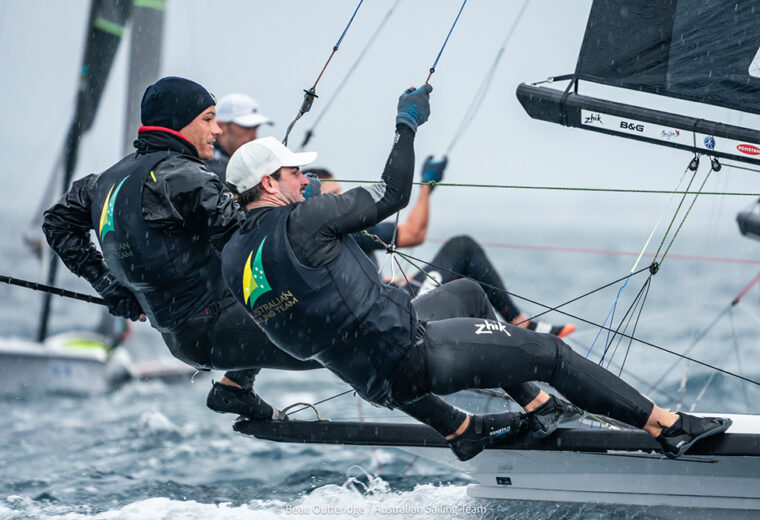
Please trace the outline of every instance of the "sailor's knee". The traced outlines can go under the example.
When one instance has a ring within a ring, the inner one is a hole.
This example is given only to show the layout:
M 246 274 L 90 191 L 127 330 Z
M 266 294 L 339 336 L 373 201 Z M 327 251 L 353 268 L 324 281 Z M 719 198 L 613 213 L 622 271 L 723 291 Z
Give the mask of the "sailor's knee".
M 479 283 L 467 278 L 461 278 L 448 283 L 451 288 L 464 299 L 471 301 L 475 301 L 480 300 L 487 301 L 487 295 Z
M 458 235 L 453 237 L 446 242 L 443 247 L 446 249 L 451 249 L 459 251 L 466 251 L 481 247 L 477 243 L 471 236 L 467 235 Z

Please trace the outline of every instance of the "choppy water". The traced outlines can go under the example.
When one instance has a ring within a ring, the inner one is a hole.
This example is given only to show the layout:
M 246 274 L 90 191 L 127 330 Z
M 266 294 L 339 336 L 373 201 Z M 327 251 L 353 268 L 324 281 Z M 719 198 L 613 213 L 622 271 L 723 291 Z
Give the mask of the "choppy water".
M 243 437 L 231 431 L 233 417 L 214 414 L 203 406 L 210 378 L 202 376 L 177 384 L 133 382 L 106 395 L 87 398 L 57 396 L 0 401 L 0 518 L 130 519 L 161 518 L 203 519 L 286 518 L 512 518 L 516 519 L 673 518 L 677 513 L 625 507 L 566 504 L 486 501 L 466 497 L 468 477 L 396 449 L 279 444 Z M 664 347 L 681 352 L 755 275 L 758 265 L 726 264 L 672 259 L 656 277 L 636 334 Z M 628 257 L 541 252 L 488 247 L 489 252 L 513 291 L 541 301 L 555 304 L 627 273 L 633 261 Z M 760 351 L 757 339 L 759 305 L 757 287 L 704 337 L 691 354 L 700 359 L 760 380 Z M 313 402 L 345 390 L 345 386 L 326 372 L 292 373 L 265 370 L 256 386 L 261 395 L 280 407 L 296 401 Z M 697 406 L 699 411 L 757 412 L 758 388 L 718 374 Z M 2 334 L 31 337 L 35 328 L 39 296 L 25 289 L 0 287 Z M 690 407 L 710 376 L 707 369 L 691 364 L 683 393 L 678 391 L 684 371 L 682 363 L 651 396 L 663 405 Z M 626 365 L 627 379 L 644 391 L 675 358 L 651 348 L 634 345 Z M 21 251 L 14 226 L 4 222 L 0 242 L 0 257 L 7 274 L 36 279 L 39 268 Z M 757 251 L 735 237 L 713 241 L 712 250 L 704 251 L 702 238 L 697 234 L 685 238 L 678 252 L 748 258 Z M 634 241 L 611 233 L 581 236 L 571 241 L 547 230 L 537 242 L 603 249 L 636 249 Z M 96 317 L 88 305 L 57 302 L 53 330 L 91 326 Z M 370 418 L 388 414 L 345 396 L 319 407 L 331 418 Z M 603 320 L 617 291 L 616 286 L 569 307 L 567 311 L 596 322 Z M 164 349 L 151 330 L 139 329 L 130 347 L 138 358 Z M 570 344 L 584 354 L 597 332 L 592 326 L 581 323 Z M 620 313 L 636 294 L 644 278 L 636 278 L 621 298 Z M 428 259 L 436 246 L 432 244 L 416 250 L 414 254 Z M 80 282 L 66 277 L 61 284 L 79 290 L 88 289 Z M 526 311 L 538 310 L 536 305 L 525 304 Z M 622 351 L 615 356 L 615 363 L 622 361 Z

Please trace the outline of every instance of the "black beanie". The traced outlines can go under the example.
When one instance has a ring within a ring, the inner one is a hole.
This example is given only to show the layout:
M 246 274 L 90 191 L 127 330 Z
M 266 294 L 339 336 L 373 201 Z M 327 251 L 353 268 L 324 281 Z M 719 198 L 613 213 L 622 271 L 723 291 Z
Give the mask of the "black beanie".
M 165 127 L 177 131 L 185 127 L 206 109 L 216 103 L 215 99 L 204 87 L 188 79 L 177 77 L 164 77 L 146 89 L 141 104 L 141 120 L 143 125 Z

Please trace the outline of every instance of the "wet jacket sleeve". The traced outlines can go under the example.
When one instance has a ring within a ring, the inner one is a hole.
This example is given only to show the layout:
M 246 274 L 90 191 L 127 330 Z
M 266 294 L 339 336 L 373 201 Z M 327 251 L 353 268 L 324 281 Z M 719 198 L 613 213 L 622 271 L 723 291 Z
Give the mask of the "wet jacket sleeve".
M 71 189 L 53 206 L 44 213 L 42 229 L 50 246 L 61 259 L 68 269 L 92 283 L 109 272 L 101 254 L 92 242 L 89 234 L 92 228 L 91 205 L 91 196 L 97 179 L 97 175 L 90 175 L 73 183 Z
M 238 228 L 241 212 L 231 193 L 220 179 L 203 165 L 180 157 L 173 157 L 161 163 L 155 170 L 155 179 L 148 177 L 143 192 L 143 216 L 148 226 L 159 230 L 176 233 L 195 233 L 206 237 L 219 252 L 231 235 Z
M 414 132 L 404 125 L 397 125 L 393 147 L 385 166 L 380 183 L 364 187 L 355 188 L 341 195 L 327 195 L 311 198 L 297 205 L 289 217 L 287 230 L 291 246 L 299 261 L 308 266 L 318 266 L 326 264 L 338 255 L 344 235 L 360 231 L 376 224 L 408 204 L 410 197 L 414 172 Z

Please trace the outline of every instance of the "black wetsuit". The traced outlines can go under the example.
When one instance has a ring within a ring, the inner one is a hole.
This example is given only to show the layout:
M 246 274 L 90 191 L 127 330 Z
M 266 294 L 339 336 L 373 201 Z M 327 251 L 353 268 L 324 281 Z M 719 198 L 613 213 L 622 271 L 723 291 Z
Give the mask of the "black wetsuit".
M 136 146 L 138 150 L 101 175 L 90 175 L 74 183 L 69 191 L 45 214 L 43 229 L 50 245 L 71 271 L 91 282 L 112 271 L 137 296 L 153 327 L 160 331 L 168 347 L 176 357 L 199 369 L 280 368 L 294 370 L 321 368 L 317 362 L 297 360 L 275 347 L 228 293 L 221 279 L 220 250 L 229 236 L 238 226 L 239 209 L 222 182 L 202 164 L 193 145 L 171 131 L 140 131 Z M 102 249 L 109 258 L 108 263 L 90 241 L 90 229 L 96 229 Z M 110 228 L 102 219 L 104 199 L 112 200 Z M 246 380 L 228 373 L 241 385 Z
M 399 407 L 447 436 L 462 423 L 452 410 L 443 404 L 433 420 L 427 408 L 417 406 L 420 400 L 431 401 L 431 393 L 447 394 L 468 388 L 508 387 L 536 379 L 548 381 L 577 404 L 592 412 L 606 414 L 641 428 L 652 411 L 652 403 L 619 378 L 578 355 L 558 338 L 482 318 L 455 318 L 421 322 L 406 292 L 382 284 L 372 263 L 349 235 L 376 223 L 408 204 L 413 176 L 413 132 L 399 124 L 395 143 L 379 185 L 351 190 L 342 195 L 319 197 L 285 207 L 258 207 L 247 212 L 246 221 L 225 246 L 222 257 L 222 275 L 233 296 L 247 308 L 274 343 L 297 359 L 317 359 L 371 402 Z
M 460 235 L 447 240 L 437 252 L 429 264 L 422 266 L 428 274 L 419 271 L 410 277 L 410 284 L 401 286 L 413 296 L 424 294 L 440 284 L 446 283 L 464 276 L 478 281 L 494 307 L 507 322 L 511 322 L 520 315 L 520 311 L 506 291 L 504 283 L 480 245 L 467 235 Z M 382 222 L 363 231 L 352 235 L 363 250 L 374 260 L 374 251 L 383 250 L 383 246 L 370 235 L 375 235 L 384 243 L 391 244 L 396 226 L 393 222 Z

